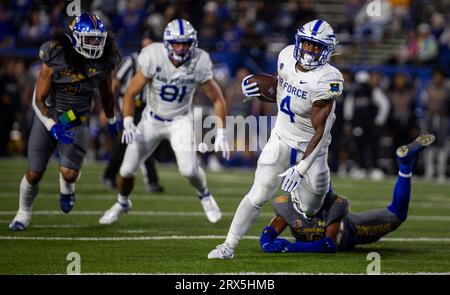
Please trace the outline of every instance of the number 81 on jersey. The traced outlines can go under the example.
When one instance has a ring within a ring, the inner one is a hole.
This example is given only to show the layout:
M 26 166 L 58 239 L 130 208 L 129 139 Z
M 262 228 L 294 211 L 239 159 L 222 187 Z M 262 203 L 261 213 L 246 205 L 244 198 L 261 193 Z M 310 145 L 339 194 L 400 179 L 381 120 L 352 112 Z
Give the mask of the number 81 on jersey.
M 161 89 L 160 96 L 162 100 L 170 102 L 174 102 L 176 100 L 179 104 L 184 99 L 186 92 L 186 90 L 187 86 L 182 86 L 181 89 L 174 85 L 163 85 Z

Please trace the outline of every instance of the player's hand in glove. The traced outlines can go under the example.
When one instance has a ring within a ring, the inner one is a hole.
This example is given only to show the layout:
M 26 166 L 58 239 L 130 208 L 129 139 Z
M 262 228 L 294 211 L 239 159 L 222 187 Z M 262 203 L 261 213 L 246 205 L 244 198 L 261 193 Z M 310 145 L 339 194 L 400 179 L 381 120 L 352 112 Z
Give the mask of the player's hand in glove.
M 224 128 L 218 128 L 216 133 L 214 147 L 214 151 L 217 152 L 222 151 L 222 155 L 224 159 L 229 160 L 230 156 L 230 149 L 227 140 L 226 133 L 226 129 Z
M 249 84 L 249 79 L 254 75 L 247 75 L 242 81 L 241 85 L 242 93 L 243 93 L 245 97 L 244 102 L 247 101 L 249 101 L 255 98 L 256 97 L 258 97 L 262 94 L 260 94 L 258 86 L 256 82 L 250 83 Z
M 281 187 L 282 190 L 287 192 L 291 192 L 296 189 L 301 181 L 304 177 L 298 168 L 298 164 L 288 169 L 283 173 L 277 176 L 280 177 L 284 177 Z
M 268 253 L 279 253 L 283 251 L 290 242 L 285 239 L 280 238 L 276 238 L 272 243 L 267 243 L 263 245 L 262 244 L 262 248 L 263 252 Z
M 133 121 L 134 121 L 133 117 L 129 116 L 128 116 L 124 118 L 124 128 L 122 136 L 121 142 L 127 144 L 131 144 L 136 138 L 137 133 L 137 129 Z
M 51 127 L 50 131 L 51 135 L 59 142 L 65 144 L 70 144 L 74 142 L 74 132 L 68 130 L 72 127 L 66 124 L 55 124 Z
M 114 139 L 118 134 L 121 128 L 121 125 L 119 120 L 117 120 L 115 116 L 112 118 L 108 119 L 108 131 L 110 135 L 110 137 Z

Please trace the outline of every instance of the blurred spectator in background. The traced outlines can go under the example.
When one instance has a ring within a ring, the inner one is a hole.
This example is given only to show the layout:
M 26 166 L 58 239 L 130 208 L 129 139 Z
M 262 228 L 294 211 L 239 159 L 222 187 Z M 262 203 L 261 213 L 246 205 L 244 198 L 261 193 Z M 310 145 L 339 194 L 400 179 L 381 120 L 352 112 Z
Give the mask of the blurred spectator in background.
M 392 20 L 392 13 L 391 6 L 388 0 L 380 0 L 376 2 L 367 1 L 365 5 L 359 11 L 354 20 L 354 27 L 356 39 L 359 42 L 369 40 L 373 43 L 378 44 L 382 41 L 384 31 L 386 27 Z M 370 38 L 367 38 L 369 34 Z
M 354 27 L 353 27 L 355 19 L 359 12 L 360 12 L 363 5 L 363 1 L 359 0 L 349 0 L 351 1 L 346 1 L 344 12 L 345 18 L 345 22 L 338 29 L 341 33 L 344 32 L 350 35 L 354 35 Z
M 425 111 L 427 112 L 426 121 L 426 130 L 435 134 L 436 136 L 436 141 L 425 154 L 425 175 L 426 179 L 430 180 L 434 178 L 436 171 L 439 182 L 445 183 L 446 178 L 446 171 L 449 152 L 448 140 L 450 135 L 449 130 L 449 114 L 448 112 L 450 108 L 450 86 L 448 82 L 445 78 L 444 73 L 440 68 L 435 68 L 432 79 L 426 89 L 424 97 Z
M 389 0 L 392 12 L 392 24 L 391 29 L 393 33 L 398 33 L 402 31 L 407 26 L 407 22 L 410 16 L 410 12 L 411 0 Z
M 421 23 L 417 28 L 417 34 L 411 33 L 411 38 L 407 46 L 403 48 L 401 53 L 400 62 L 405 62 L 411 64 L 431 64 L 435 63 L 438 53 L 438 44 L 436 39 L 432 33 L 430 25 L 426 23 Z
M 13 45 L 14 41 L 14 28 L 12 16 L 13 12 L 10 10 L 8 8 L 4 3 L 0 3 L 0 48 L 10 47 Z
M 66 7 L 64 2 L 58 2 L 57 4 L 53 6 L 51 11 L 50 14 L 50 23 L 53 29 L 59 29 L 64 28 L 65 24 L 67 23 L 66 20 L 66 12 L 65 14 Z
M 244 54 L 248 55 L 248 56 L 252 57 L 257 64 L 262 64 L 264 63 L 266 47 L 267 45 L 264 39 L 262 34 L 256 31 L 255 24 L 253 23 L 246 23 L 244 28 L 244 32 L 243 37 L 241 43 L 241 48 Z
M 45 40 L 49 37 L 51 32 L 51 28 L 49 24 L 49 17 L 45 12 L 38 9 L 33 9 L 30 14 L 26 19 L 26 21 L 21 25 L 19 33 L 18 43 L 22 45 L 33 46 L 38 46 Z
M 446 20 L 443 14 L 435 12 L 431 17 L 431 32 L 437 41 L 439 39 L 445 28 L 446 24 Z
M 204 14 L 202 26 L 198 27 L 198 34 L 199 42 L 202 46 L 202 48 L 208 51 L 216 50 L 216 43 L 220 40 L 221 30 L 222 26 L 218 17 L 218 3 L 210 1 L 205 4 L 204 8 Z
M 415 104 L 413 99 L 415 94 L 415 87 L 406 72 L 397 72 L 393 78 L 393 81 L 389 91 L 388 96 L 391 100 L 392 106 L 392 110 L 389 119 L 389 131 L 393 139 L 393 146 L 400 146 L 413 140 L 419 133 L 418 122 L 415 113 Z M 394 159 L 394 154 L 391 158 Z
M 439 46 L 440 50 L 439 57 L 439 63 L 446 73 L 447 76 L 450 76 L 450 18 L 449 18 L 445 27 L 439 38 Z
M 366 71 L 360 71 L 355 74 L 356 85 L 353 96 L 348 96 L 344 103 L 344 115 L 346 120 L 350 121 L 352 130 L 354 152 L 351 152 L 355 161 L 358 165 L 359 169 L 354 170 L 352 176 L 359 178 L 368 175 L 373 179 L 381 179 L 383 174 L 378 165 L 378 158 L 379 140 L 382 134 L 383 128 L 389 115 L 390 109 L 390 103 L 388 98 L 380 88 L 374 78 L 375 83 L 370 84 L 371 80 L 370 74 Z
M 348 169 L 341 164 L 348 159 L 348 151 L 345 147 L 348 143 L 350 136 L 350 131 L 347 129 L 351 128 L 348 122 L 346 123 L 344 119 L 344 103 L 348 97 L 352 97 L 349 99 L 353 99 L 355 87 L 353 73 L 347 69 L 342 71 L 344 78 L 344 89 L 341 95 L 336 98 L 336 105 L 335 112 L 336 118 L 331 131 L 332 141 L 329 148 L 329 164 L 332 172 L 337 172 L 341 169 L 341 175 L 345 175 Z
M 18 111 L 20 110 L 21 98 L 21 88 L 15 72 L 15 68 L 17 61 L 14 59 L 8 59 L 3 68 L 3 72 L 0 73 L 0 156 L 5 156 L 9 154 L 7 148 L 10 137 L 10 133 L 17 116 Z
M 113 21 L 113 23 L 118 40 L 119 44 L 123 47 L 137 49 L 139 45 L 135 40 L 140 40 L 141 27 L 146 14 L 144 7 L 145 1 L 141 0 L 131 0 L 126 2 L 124 11 L 120 11 Z

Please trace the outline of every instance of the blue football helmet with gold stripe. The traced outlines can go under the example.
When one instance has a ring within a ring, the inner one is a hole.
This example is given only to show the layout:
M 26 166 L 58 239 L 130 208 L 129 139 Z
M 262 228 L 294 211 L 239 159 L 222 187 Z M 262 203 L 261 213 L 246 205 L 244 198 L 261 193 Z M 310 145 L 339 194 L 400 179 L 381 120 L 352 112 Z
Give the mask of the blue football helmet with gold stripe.
M 80 54 L 89 59 L 96 59 L 102 56 L 107 37 L 107 33 L 103 23 L 97 15 L 89 12 L 86 12 L 76 17 L 69 26 L 69 34 L 67 34 L 70 39 L 75 50 Z

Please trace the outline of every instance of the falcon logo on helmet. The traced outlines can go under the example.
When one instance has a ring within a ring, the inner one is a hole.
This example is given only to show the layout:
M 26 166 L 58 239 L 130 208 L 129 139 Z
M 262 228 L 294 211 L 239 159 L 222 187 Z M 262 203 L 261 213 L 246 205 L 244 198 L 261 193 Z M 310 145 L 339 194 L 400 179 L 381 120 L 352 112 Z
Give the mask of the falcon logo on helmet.
M 69 33 L 67 35 L 71 41 L 72 45 L 77 52 L 83 56 L 90 59 L 96 59 L 102 56 L 106 41 L 107 35 L 103 22 L 93 13 L 86 12 L 76 17 L 69 26 Z
M 170 22 L 165 28 L 163 37 L 165 46 L 169 54 L 169 57 L 174 60 L 183 62 L 187 60 L 194 55 L 196 49 L 198 45 L 197 32 L 191 24 L 187 21 L 183 19 L 177 19 Z M 186 51 L 182 52 L 178 52 L 174 50 L 173 45 L 175 43 L 189 43 L 190 45 Z
M 294 57 L 305 69 L 310 70 L 329 62 L 331 56 L 338 42 L 336 39 L 333 29 L 326 21 L 320 20 L 315 20 L 307 23 L 298 30 L 295 39 Z M 305 41 L 317 45 L 321 48 L 319 53 L 305 49 L 303 44 Z

